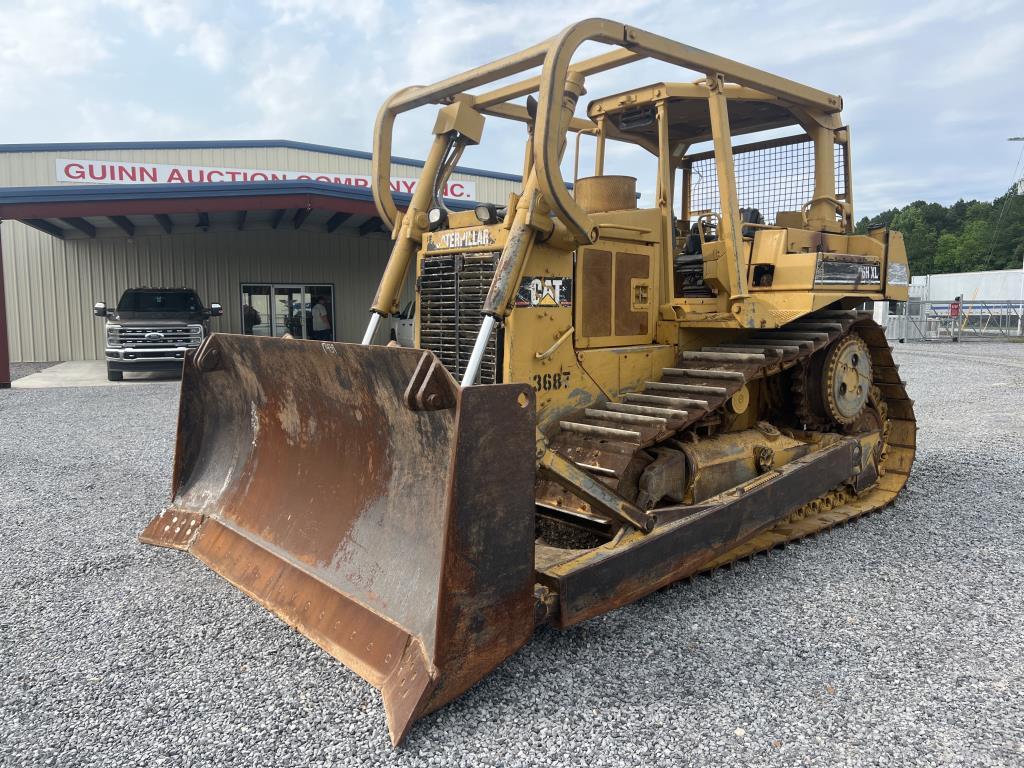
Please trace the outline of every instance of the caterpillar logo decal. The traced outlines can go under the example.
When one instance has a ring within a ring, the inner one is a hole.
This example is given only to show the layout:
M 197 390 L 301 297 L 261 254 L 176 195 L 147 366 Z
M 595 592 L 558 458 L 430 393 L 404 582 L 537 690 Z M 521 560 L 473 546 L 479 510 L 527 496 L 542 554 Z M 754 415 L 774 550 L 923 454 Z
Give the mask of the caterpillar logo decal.
M 524 277 L 520 285 L 515 304 L 516 307 L 572 306 L 572 278 L 566 277 Z
M 463 230 L 450 230 L 431 235 L 428 241 L 427 250 L 441 250 L 471 248 L 491 245 L 495 242 L 492 232 L 485 228 Z

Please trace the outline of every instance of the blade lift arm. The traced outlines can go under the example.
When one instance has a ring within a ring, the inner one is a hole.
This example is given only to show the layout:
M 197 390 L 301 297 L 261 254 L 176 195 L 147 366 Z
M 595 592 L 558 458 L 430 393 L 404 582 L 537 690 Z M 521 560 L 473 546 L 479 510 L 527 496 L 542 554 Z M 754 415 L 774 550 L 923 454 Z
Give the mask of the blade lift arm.
M 518 202 L 510 231 L 495 270 L 495 274 L 482 308 L 483 320 L 462 380 L 462 386 L 473 386 L 477 380 L 484 352 L 497 322 L 509 313 L 530 252 L 540 233 L 550 234 L 555 225 L 549 214 L 549 208 L 539 192 L 536 164 L 530 164 L 530 171 Z M 561 121 L 562 152 L 565 148 L 567 127 L 572 118 L 579 98 L 585 93 L 583 76 L 571 72 L 565 83 L 562 100 Z
M 362 341 L 363 346 L 371 344 L 382 317 L 397 312 L 401 289 L 410 266 L 429 226 L 428 212 L 436 197 L 442 196 L 445 183 L 466 144 L 478 144 L 482 136 L 484 117 L 463 102 L 457 101 L 439 110 L 434 129 L 434 139 L 405 215 L 394 210 L 388 223 L 392 225 L 392 237 L 394 245 L 371 308 L 371 317 Z M 378 183 L 380 178 L 378 165 L 381 161 L 375 153 L 374 162 Z M 380 123 L 383 118 L 379 114 L 377 131 L 381 130 Z M 390 166 L 390 151 L 385 163 Z M 381 209 L 382 217 L 388 211 Z

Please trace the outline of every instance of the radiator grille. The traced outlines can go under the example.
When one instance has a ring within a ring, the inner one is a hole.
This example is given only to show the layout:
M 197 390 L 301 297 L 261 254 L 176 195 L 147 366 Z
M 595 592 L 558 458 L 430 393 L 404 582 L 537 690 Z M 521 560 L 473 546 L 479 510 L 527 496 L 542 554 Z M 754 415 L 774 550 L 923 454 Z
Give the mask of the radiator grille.
M 420 304 L 420 344 L 422 348 L 432 351 L 455 378 L 460 379 L 469 360 L 482 320 L 481 309 L 491 283 L 499 253 L 452 254 L 429 256 L 423 259 L 419 282 Z M 479 381 L 484 384 L 497 383 L 499 332 L 492 334 L 482 361 Z
M 129 326 L 111 327 L 108 332 L 108 339 L 115 344 L 137 348 L 195 347 L 203 340 L 203 328 L 199 325 L 169 327 L 153 326 L 149 327 Z

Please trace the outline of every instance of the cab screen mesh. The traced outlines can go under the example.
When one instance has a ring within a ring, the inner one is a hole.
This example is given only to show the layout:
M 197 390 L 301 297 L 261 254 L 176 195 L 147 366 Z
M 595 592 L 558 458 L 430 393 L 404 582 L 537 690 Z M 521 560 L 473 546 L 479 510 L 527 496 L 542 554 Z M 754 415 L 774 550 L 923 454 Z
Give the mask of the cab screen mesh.
M 799 211 L 814 195 L 814 144 L 808 137 L 748 150 L 741 147 L 734 148 L 734 163 L 739 207 L 757 209 L 767 223 L 773 224 L 779 211 Z M 692 161 L 689 219 L 693 220 L 702 213 L 721 210 L 715 157 L 707 157 Z M 843 146 L 835 144 L 836 198 L 842 200 L 845 193 L 845 166 Z

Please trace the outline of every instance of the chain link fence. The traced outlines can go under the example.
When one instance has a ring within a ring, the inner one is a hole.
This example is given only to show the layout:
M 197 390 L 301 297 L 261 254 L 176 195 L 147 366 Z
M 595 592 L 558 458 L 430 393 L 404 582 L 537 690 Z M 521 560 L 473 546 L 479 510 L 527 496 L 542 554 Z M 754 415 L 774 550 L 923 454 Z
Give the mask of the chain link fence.
M 1020 301 L 1004 300 L 963 300 L 959 302 L 930 301 L 924 286 L 911 286 L 910 299 L 901 306 L 891 303 L 887 324 L 887 336 L 890 340 L 929 341 L 1005 340 L 1020 337 L 1024 331 L 1024 317 Z

